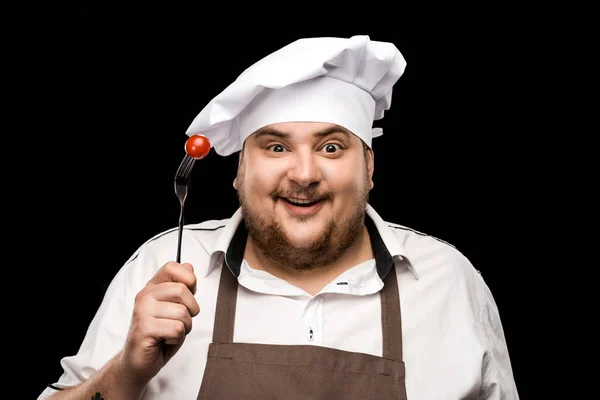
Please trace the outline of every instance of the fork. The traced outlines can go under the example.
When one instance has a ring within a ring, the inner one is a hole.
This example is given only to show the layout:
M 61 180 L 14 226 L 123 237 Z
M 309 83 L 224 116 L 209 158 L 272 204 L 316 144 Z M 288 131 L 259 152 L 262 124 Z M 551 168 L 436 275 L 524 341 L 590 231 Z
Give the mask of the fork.
M 192 169 L 196 160 L 186 153 L 177 170 L 175 176 L 175 191 L 180 203 L 180 209 L 178 233 L 178 238 L 176 260 L 177 264 L 181 262 L 181 248 L 184 220 L 184 206 L 188 191 L 188 187 Z

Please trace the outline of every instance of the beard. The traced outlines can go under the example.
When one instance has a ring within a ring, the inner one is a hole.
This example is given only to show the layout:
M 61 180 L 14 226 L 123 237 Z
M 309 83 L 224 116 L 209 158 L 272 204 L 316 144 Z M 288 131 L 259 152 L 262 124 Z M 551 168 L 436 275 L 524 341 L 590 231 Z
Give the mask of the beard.
M 328 265 L 337 260 L 354 242 L 358 237 L 364 225 L 364 221 L 369 195 L 368 179 L 364 179 L 366 184 L 346 200 L 356 206 L 351 212 L 338 219 L 331 217 L 323 231 L 307 246 L 295 247 L 285 233 L 280 223 L 276 221 L 274 213 L 267 215 L 262 215 L 248 202 L 242 172 L 238 176 L 238 197 L 244 222 L 256 248 L 266 257 L 278 263 L 283 267 L 299 271 L 305 271 L 318 269 Z M 312 187 L 307 189 L 295 188 L 294 195 L 302 195 L 311 198 L 316 189 Z M 274 201 L 286 201 L 280 198 L 280 194 L 276 193 L 272 197 Z M 303 222 L 310 217 L 296 217 L 296 221 Z M 324 194 L 325 199 L 330 198 Z

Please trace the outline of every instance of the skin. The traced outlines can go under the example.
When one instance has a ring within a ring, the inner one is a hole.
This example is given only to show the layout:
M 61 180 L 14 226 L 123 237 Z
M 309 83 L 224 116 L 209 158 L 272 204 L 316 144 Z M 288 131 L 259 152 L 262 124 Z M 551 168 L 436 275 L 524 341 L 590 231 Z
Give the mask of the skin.
M 199 313 L 199 306 L 194 297 L 196 289 L 196 277 L 191 264 L 170 262 L 162 266 L 142 290 L 136 295 L 131 323 L 123 350 L 110 360 L 106 366 L 88 380 L 78 386 L 55 393 L 50 398 L 54 400 L 63 399 L 82 399 L 88 400 L 98 393 L 105 399 L 118 400 L 132 400 L 141 399 L 146 385 L 172 357 L 180 348 L 192 327 L 192 317 Z
M 315 294 L 326 284 L 342 272 L 360 262 L 372 258 L 371 249 L 364 222 L 365 209 L 369 191 L 373 185 L 372 179 L 374 160 L 372 151 L 364 146 L 360 139 L 343 128 L 333 124 L 301 122 L 274 124 L 261 129 L 248 138 L 240 155 L 238 174 L 233 186 L 237 188 L 244 219 L 249 230 L 249 239 L 244 256 L 252 268 L 265 270 L 294 284 L 311 294 Z M 284 198 L 309 200 L 320 199 L 318 205 L 308 208 L 291 206 Z
M 342 272 L 373 257 L 367 232 L 363 222 L 368 193 L 373 186 L 373 154 L 358 137 L 335 125 L 322 123 L 280 123 L 264 128 L 248 138 L 240 155 L 238 173 L 234 182 L 249 231 L 249 236 L 244 257 L 253 268 L 264 270 L 282 278 L 312 294 L 316 293 Z M 192 328 L 192 318 L 201 311 L 194 295 L 196 288 L 196 278 L 192 265 L 170 262 L 165 264 L 136 296 L 131 322 L 124 348 L 97 373 L 81 385 L 55 393 L 51 399 L 90 399 L 97 393 L 105 399 L 118 400 L 141 400 L 146 385 L 164 366 L 180 348 Z M 300 199 L 321 199 L 318 204 L 310 208 L 297 207 L 287 204 L 285 197 Z

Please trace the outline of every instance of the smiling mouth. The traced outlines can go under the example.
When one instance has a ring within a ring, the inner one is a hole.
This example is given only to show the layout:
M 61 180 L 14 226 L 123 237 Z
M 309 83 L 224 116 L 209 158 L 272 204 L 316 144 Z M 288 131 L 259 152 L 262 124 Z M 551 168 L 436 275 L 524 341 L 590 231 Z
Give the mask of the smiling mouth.
M 301 199 L 289 198 L 281 197 L 281 199 L 294 206 L 301 207 L 310 207 L 319 203 L 323 199 Z

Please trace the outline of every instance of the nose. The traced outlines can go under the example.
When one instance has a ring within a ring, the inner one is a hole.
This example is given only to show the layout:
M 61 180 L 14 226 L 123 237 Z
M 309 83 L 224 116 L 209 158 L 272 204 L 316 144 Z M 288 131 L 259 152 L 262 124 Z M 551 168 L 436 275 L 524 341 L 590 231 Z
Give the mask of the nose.
M 310 150 L 306 152 L 296 152 L 292 160 L 292 163 L 288 170 L 287 177 L 302 187 L 308 187 L 313 184 L 321 181 L 321 175 L 315 155 L 314 156 Z

